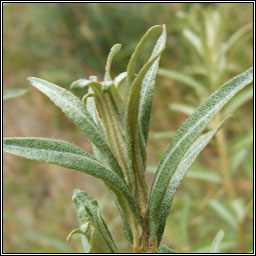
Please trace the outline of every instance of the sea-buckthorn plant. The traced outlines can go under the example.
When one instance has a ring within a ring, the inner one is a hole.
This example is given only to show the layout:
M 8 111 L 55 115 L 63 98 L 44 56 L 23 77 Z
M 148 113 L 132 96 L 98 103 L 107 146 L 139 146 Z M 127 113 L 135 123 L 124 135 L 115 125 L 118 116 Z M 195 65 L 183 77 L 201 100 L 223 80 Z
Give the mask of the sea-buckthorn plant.
M 113 78 L 110 71 L 113 58 L 121 48 L 120 44 L 114 45 L 111 50 L 107 59 L 103 81 L 98 81 L 97 77 L 92 76 L 87 79 L 79 79 L 71 84 L 71 89 L 80 89 L 87 92 L 81 100 L 71 92 L 63 88 L 39 78 L 31 77 L 27 78 L 33 86 L 51 99 L 85 134 L 92 143 L 94 155 L 87 153 L 83 149 L 68 142 L 54 139 L 36 138 L 4 138 L 3 147 L 5 152 L 30 159 L 56 164 L 75 170 L 86 173 L 101 179 L 112 194 L 122 220 L 124 234 L 134 253 L 141 253 L 174 252 L 161 243 L 167 217 L 176 191 L 189 168 L 199 154 L 223 124 L 227 118 L 221 121 L 217 127 L 204 132 L 211 121 L 230 99 L 253 80 L 253 68 L 249 69 L 227 82 L 216 91 L 202 103 L 177 131 L 159 163 L 151 188 L 149 189 L 146 180 L 147 158 L 146 149 L 148 137 L 154 85 L 161 55 L 165 47 L 166 39 L 165 25 L 157 25 L 150 28 L 141 39 L 135 49 L 128 63 L 126 71 Z M 86 192 L 76 189 L 73 194 L 73 200 L 77 210 L 81 226 L 70 233 L 68 240 L 76 233 L 82 234 L 83 240 L 86 245 L 86 252 L 97 253 L 101 252 L 118 253 L 118 249 L 105 222 L 102 217 L 96 200 Z M 211 247 L 212 252 L 218 252 L 220 242 L 223 236 L 223 231 L 219 231 Z M 145 63 L 141 63 L 140 57 L 146 50 L 150 57 Z M 118 89 L 123 83 L 126 88 L 126 96 L 122 97 Z M 148 43 L 155 44 L 149 53 Z

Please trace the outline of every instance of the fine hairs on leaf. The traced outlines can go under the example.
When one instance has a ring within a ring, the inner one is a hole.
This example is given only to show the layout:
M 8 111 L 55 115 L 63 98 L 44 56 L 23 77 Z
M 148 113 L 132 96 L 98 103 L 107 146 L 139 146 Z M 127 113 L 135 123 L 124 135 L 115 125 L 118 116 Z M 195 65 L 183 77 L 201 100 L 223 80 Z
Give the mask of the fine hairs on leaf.
M 197 109 L 178 103 L 170 105 L 175 110 L 181 110 L 190 116 L 172 137 L 171 142 L 157 168 L 152 186 L 149 194 L 145 173 L 147 168 L 146 164 L 147 156 L 146 152 L 150 123 L 150 117 L 156 76 L 158 73 L 184 83 L 206 97 L 207 92 L 203 85 L 195 80 L 176 71 L 158 70 L 160 59 L 165 47 L 167 38 L 165 25 L 157 25 L 150 28 L 140 40 L 129 60 L 126 70 L 114 77 L 111 71 L 115 56 L 121 49 L 121 44 L 115 44 L 111 49 L 106 62 L 104 78 L 102 82 L 95 76 L 78 79 L 71 84 L 71 90 L 79 90 L 85 93 L 81 100 L 70 91 L 40 78 L 30 77 L 28 79 L 32 86 L 42 92 L 57 106 L 81 129 L 91 142 L 94 155 L 87 153 L 84 149 L 62 140 L 28 137 L 30 138 L 4 138 L 3 143 L 4 152 L 29 159 L 58 165 L 89 174 L 103 181 L 107 189 L 113 197 L 122 221 L 124 234 L 134 253 L 175 253 L 175 251 L 162 243 L 162 236 L 173 199 L 177 190 L 190 167 L 200 153 L 227 120 L 229 116 L 206 132 L 202 133 L 216 115 L 236 94 L 253 80 L 253 68 L 249 69 L 229 81 L 222 86 L 209 97 Z M 75 234 L 79 234 L 82 239 L 84 253 L 118 253 L 118 249 L 108 227 L 101 214 L 99 205 L 96 200 L 86 192 L 76 189 L 72 198 L 76 208 L 81 225 L 68 235 L 68 241 Z M 227 116 L 252 97 L 250 88 L 237 98 L 236 102 L 230 104 L 226 110 Z M 204 50 L 200 38 L 190 30 L 184 30 L 184 34 L 201 56 Z M 228 213 L 219 201 L 213 199 L 209 202 L 211 207 L 228 222 Z M 216 236 L 211 247 L 211 252 L 218 253 L 224 233 L 220 231 Z M 208 171 L 205 176 L 201 178 L 199 170 L 194 176 L 205 181 L 220 182 L 219 177 Z M 242 204 L 235 200 L 232 205 L 239 221 L 243 220 Z M 6 98 L 11 98 L 23 94 L 24 90 L 6 93 Z M 119 88 L 126 85 L 126 95 L 121 95 Z M 149 56 L 147 60 L 140 61 L 142 56 Z M 235 225 L 229 219 L 229 224 Z

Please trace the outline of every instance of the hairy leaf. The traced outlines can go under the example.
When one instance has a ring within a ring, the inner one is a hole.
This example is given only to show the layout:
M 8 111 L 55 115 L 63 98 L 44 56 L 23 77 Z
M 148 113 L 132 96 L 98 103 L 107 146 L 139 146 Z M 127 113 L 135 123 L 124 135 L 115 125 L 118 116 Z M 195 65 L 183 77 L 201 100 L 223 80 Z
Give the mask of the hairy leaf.
M 126 140 L 128 147 L 128 155 L 129 159 L 132 159 L 132 165 L 137 182 L 137 190 L 140 190 L 139 196 L 142 196 L 139 200 L 144 203 L 144 214 L 147 211 L 145 202 L 147 195 L 147 186 L 145 180 L 144 174 L 146 158 L 146 144 L 152 100 L 152 92 L 157 68 L 160 56 L 165 46 L 166 37 L 165 26 L 154 26 L 149 30 L 141 40 L 132 56 L 127 69 L 127 81 L 130 82 L 131 78 L 134 74 L 136 65 L 136 61 L 142 46 L 147 40 L 151 39 L 150 32 L 156 31 L 157 33 L 161 32 L 149 60 L 145 63 L 132 83 L 130 87 L 126 111 L 126 126 L 127 136 Z
M 160 35 L 162 28 L 160 25 L 156 25 L 152 27 L 146 32 L 137 45 L 135 50 L 132 55 L 129 61 L 127 69 L 127 83 L 128 91 L 130 87 L 134 78 L 136 72 L 137 60 L 139 56 L 142 52 L 143 48 L 148 41 L 149 40 L 150 40 L 156 35 Z
M 149 206 L 150 230 L 151 239 L 153 238 L 158 227 L 159 223 L 161 205 L 165 205 L 165 200 L 170 182 L 174 172 L 177 168 L 182 158 L 192 144 L 205 128 L 208 124 L 226 103 L 239 91 L 253 80 L 253 69 L 251 68 L 230 80 L 221 87 L 213 94 L 199 107 L 195 111 L 185 122 L 179 129 L 173 138 L 171 143 L 163 157 L 158 167 L 153 183 L 151 191 Z
M 137 208 L 128 188 L 122 179 L 114 172 L 109 169 L 104 165 L 89 154 L 80 148 L 70 143 L 64 141 L 40 138 L 5 138 L 3 142 L 3 148 L 4 152 L 10 153 L 19 156 L 23 157 L 28 159 L 35 160 L 56 164 L 72 169 L 87 173 L 113 185 L 117 189 L 124 194 L 128 201 L 136 216 L 138 216 Z
M 168 216 L 171 207 L 171 203 L 178 188 L 186 174 L 189 168 L 195 160 L 200 153 L 205 147 L 218 130 L 219 126 L 218 128 L 203 135 L 198 138 L 190 147 L 180 161 L 180 162 L 170 179 L 166 192 L 159 210 L 160 214 L 159 219 L 159 225 L 157 233 L 157 237 L 159 244 L 160 242 L 163 234 L 167 216 Z M 220 126 L 224 123 L 222 122 Z
M 111 49 L 109 54 L 108 57 L 105 69 L 105 73 L 104 80 L 107 81 L 111 81 L 112 79 L 110 73 L 112 61 L 114 57 L 120 50 L 122 45 L 120 44 L 115 44 Z
M 111 168 L 113 170 L 118 173 L 119 176 L 122 177 L 122 173 L 119 165 L 116 159 L 112 153 L 106 142 L 104 137 L 99 129 L 88 112 L 83 106 L 81 100 L 72 93 L 63 88 L 51 83 L 44 80 L 38 78 L 30 77 L 28 79 L 34 87 L 35 87 L 46 95 L 72 120 L 83 130 L 92 143 L 96 146 Z
M 76 207 L 81 224 L 80 229 L 75 229 L 68 237 L 69 240 L 74 233 L 79 233 L 84 234 L 91 246 L 89 253 L 98 252 L 102 252 L 106 253 L 106 247 L 110 253 L 116 253 L 118 252 L 117 248 L 109 231 L 105 222 L 102 218 L 97 201 L 90 195 L 86 192 L 82 191 L 79 189 L 75 189 L 73 193 L 72 199 Z

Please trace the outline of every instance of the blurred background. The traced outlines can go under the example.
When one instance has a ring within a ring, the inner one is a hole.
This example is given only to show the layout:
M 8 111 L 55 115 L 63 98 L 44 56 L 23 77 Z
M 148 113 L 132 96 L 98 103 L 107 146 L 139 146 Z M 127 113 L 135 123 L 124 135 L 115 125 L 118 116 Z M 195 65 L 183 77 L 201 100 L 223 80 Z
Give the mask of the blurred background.
M 253 3 L 70 3 L 16 3 L 3 5 L 3 50 L 4 56 L 3 85 L 4 89 L 28 89 L 27 93 L 21 96 L 4 102 L 3 118 L 4 122 L 4 136 L 24 136 L 45 137 L 68 140 L 92 153 L 91 147 L 87 139 L 71 121 L 41 93 L 30 87 L 26 77 L 36 76 L 57 84 L 66 88 L 75 80 L 93 75 L 102 78 L 107 55 L 112 45 L 116 43 L 124 44 L 121 52 L 115 57 L 112 69 L 114 76 L 125 71 L 129 58 L 138 41 L 149 27 L 156 24 L 166 24 L 168 33 L 167 46 L 161 60 L 161 67 L 156 83 L 148 148 L 148 183 L 152 182 L 155 169 L 173 134 L 193 110 L 197 106 L 224 82 L 250 67 L 253 62 Z M 203 151 L 189 171 L 175 197 L 164 235 L 163 242 L 178 252 L 207 252 L 216 233 L 222 228 L 225 233 L 221 251 L 226 253 L 249 252 L 253 250 L 253 189 L 252 185 L 253 173 L 253 89 L 251 84 L 238 94 L 213 121 L 213 126 L 226 116 L 233 113 L 233 117 Z M 97 198 L 103 215 L 121 252 L 130 250 L 122 233 L 120 218 L 109 193 L 100 181 L 95 178 L 57 166 L 30 161 L 4 154 L 4 188 L 3 243 L 5 253 L 55 253 L 82 252 L 79 236 L 75 236 L 70 243 L 66 243 L 66 237 L 71 230 L 79 225 L 71 198 L 73 189 L 79 188 L 87 191 Z

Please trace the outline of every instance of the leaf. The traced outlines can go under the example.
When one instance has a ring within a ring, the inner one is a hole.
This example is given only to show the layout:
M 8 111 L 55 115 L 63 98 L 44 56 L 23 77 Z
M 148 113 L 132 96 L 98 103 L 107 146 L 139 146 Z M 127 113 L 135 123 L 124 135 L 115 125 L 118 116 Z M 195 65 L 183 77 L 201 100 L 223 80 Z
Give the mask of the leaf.
M 115 44 L 111 49 L 107 59 L 107 61 L 105 69 L 105 73 L 104 80 L 107 81 L 111 81 L 112 79 L 110 73 L 110 72 L 112 61 L 114 57 L 120 50 L 122 46 L 121 44 Z
M 39 138 L 4 138 L 3 143 L 3 148 L 4 152 L 10 153 L 19 156 L 23 157 L 28 159 L 35 160 L 56 164 L 72 169 L 87 173 L 100 179 L 111 184 L 123 193 L 130 205 L 133 210 L 135 215 L 139 218 L 137 208 L 128 188 L 122 179 L 114 172 L 109 169 L 103 164 L 97 160 L 92 156 L 80 148 L 70 143 L 64 141 L 58 140 Z
M 160 242 L 163 234 L 167 216 L 168 216 L 171 207 L 171 203 L 178 188 L 187 172 L 189 168 L 195 160 L 196 158 L 209 142 L 218 130 L 221 125 L 226 121 L 224 120 L 219 126 L 218 128 L 205 134 L 200 136 L 191 146 L 187 151 L 180 161 L 178 166 L 171 177 L 164 197 L 160 206 L 159 213 L 159 226 L 157 232 L 157 236 L 159 244 Z
M 26 93 L 27 93 L 28 90 L 26 89 L 5 89 L 7 90 L 3 90 L 3 101 L 18 97 L 24 95 Z
M 131 85 L 130 92 L 127 105 L 126 122 L 127 129 L 130 139 L 132 153 L 133 157 L 137 158 L 139 154 L 145 160 L 145 147 L 147 134 L 148 130 L 150 110 L 151 110 L 153 84 L 151 79 L 155 80 L 154 79 L 160 55 L 164 48 L 165 42 L 165 28 L 160 26 L 153 26 L 150 31 L 155 30 L 159 32 L 159 28 L 161 29 L 162 33 L 159 38 L 154 49 L 152 54 L 149 60 L 144 65 Z M 132 56 L 127 69 L 127 79 L 132 76 L 133 72 L 132 70 L 135 65 L 132 61 L 136 61 L 135 55 L 136 56 L 140 53 L 139 50 L 141 50 L 140 45 L 141 42 L 145 43 L 146 39 L 150 41 L 150 37 L 147 35 L 148 31 L 140 43 L 138 45 L 133 56 Z M 141 147 L 142 153 L 138 148 L 140 144 Z M 141 126 L 142 122 L 144 127 L 143 129 Z M 141 162 L 141 169 L 143 164 Z M 144 161 L 142 160 L 136 160 L 139 161 Z
M 165 203 L 161 204 L 165 199 L 167 204 L 170 199 L 166 200 L 168 193 L 167 193 L 170 181 L 182 158 L 195 140 L 201 133 L 205 129 L 208 124 L 226 103 L 239 91 L 253 80 L 253 69 L 251 68 L 230 80 L 221 87 L 213 94 L 199 107 L 195 111 L 185 122 L 179 129 L 173 138 L 171 143 L 160 162 L 152 185 L 149 206 L 149 215 L 150 235 L 151 239 L 153 238 L 157 229 L 159 224 L 160 212 L 164 215 L 161 205 L 165 205 Z M 208 133 L 199 139 L 201 140 L 205 139 L 211 134 Z
M 112 194 L 114 198 L 115 203 L 117 207 L 121 217 L 123 225 L 123 230 L 126 237 L 129 242 L 132 243 L 133 238 L 132 234 L 131 227 L 135 221 L 129 205 L 127 205 L 127 200 L 119 191 L 109 184 L 105 183 L 105 184 Z M 87 108 L 90 114 L 91 114 L 95 121 L 98 125 L 100 124 L 100 120 L 98 118 L 96 111 L 94 100 L 94 98 L 92 98 L 87 101 Z M 101 159 L 102 158 L 101 154 L 94 145 L 93 150 L 94 154 L 97 159 Z M 91 90 L 91 88 L 88 89 Z
M 139 102 L 140 100 L 139 113 L 140 126 L 141 128 L 145 143 L 147 143 L 147 140 L 149 128 L 149 124 L 152 105 L 153 91 L 155 83 L 155 79 L 157 72 L 159 64 L 160 59 L 160 55 L 153 63 L 149 68 L 143 79 L 141 88 L 140 97 Z M 166 43 L 166 29 L 164 25 L 162 28 L 162 33 L 158 39 L 158 40 L 153 50 L 152 54 L 150 58 L 150 59 L 155 57 L 154 56 L 163 51 L 164 48 Z M 132 87 L 137 86 L 135 82 L 132 86 Z M 140 76 L 139 72 L 137 79 L 139 80 Z
M 222 240 L 224 236 L 224 231 L 222 230 L 220 230 L 215 237 L 213 241 L 211 246 L 210 253 L 220 253 L 220 247 Z
M 110 186 L 108 186 L 109 189 L 113 196 L 114 200 L 119 212 L 121 219 L 122 219 L 123 229 L 124 234 L 127 240 L 132 244 L 133 240 L 133 237 L 132 232 L 130 226 L 131 224 L 129 220 L 130 218 L 131 217 L 126 215 L 128 214 L 129 216 L 129 210 L 127 211 L 125 207 L 122 202 L 123 202 L 122 198 L 120 197 L 123 196 L 119 193 L 116 193 L 116 190 L 114 189 Z
M 160 34 L 162 30 L 162 26 L 158 25 L 156 25 L 148 29 L 148 30 L 141 39 L 137 45 L 135 50 L 132 55 L 129 61 L 127 69 L 127 82 L 128 92 L 129 90 L 135 75 L 137 63 L 137 60 L 139 56 L 143 51 L 143 48 L 148 41 L 152 39 L 153 36 L 158 35 Z
M 141 208 L 143 208 L 143 214 L 146 214 L 147 208 L 146 204 L 147 190 L 147 186 L 144 175 L 146 159 L 146 142 L 149 124 L 150 113 L 151 111 L 153 83 L 158 65 L 159 59 L 165 45 L 166 37 L 165 26 L 154 26 L 146 33 L 137 46 L 135 51 L 130 60 L 127 70 L 127 83 L 132 82 L 129 93 L 125 117 L 126 131 L 127 132 L 126 141 L 128 148 L 128 158 L 132 160 L 132 167 L 134 171 L 137 182 L 137 190 L 142 190 L 139 194 L 140 197 L 139 201 L 144 204 Z M 142 45 L 146 43 L 147 40 L 153 39 L 149 35 L 154 31 L 160 34 L 149 60 L 143 65 L 134 81 L 130 80 L 133 78 L 136 66 L 136 60 L 142 49 Z
M 192 77 L 183 73 L 179 72 L 175 70 L 166 69 L 162 68 L 160 68 L 159 67 L 158 74 L 165 77 L 170 78 L 177 81 L 182 83 L 190 87 L 195 90 L 200 99 L 203 96 L 207 97 L 205 96 L 209 95 L 208 91 L 205 87 L 205 86 L 200 83 L 200 82 L 196 80 Z
M 161 253 L 170 254 L 177 253 L 172 249 L 163 244 L 160 244 L 159 249 L 158 247 L 158 252 L 156 253 Z
M 41 91 L 51 99 L 70 119 L 74 121 L 76 125 L 82 129 L 90 140 L 98 149 L 101 153 L 104 158 L 111 168 L 113 170 L 122 178 L 122 172 L 120 167 L 116 159 L 108 146 L 104 137 L 102 133 L 95 123 L 92 118 L 88 112 L 83 106 L 81 100 L 73 94 L 65 89 L 44 80 L 38 78 L 30 77 L 28 79 L 34 87 Z
M 211 199 L 208 203 L 209 205 L 219 216 L 220 217 L 233 228 L 237 230 L 238 224 L 236 217 L 228 205 L 225 204 L 219 200 L 215 199 Z
M 102 218 L 97 201 L 90 195 L 86 192 L 82 191 L 79 189 L 75 189 L 73 193 L 72 199 L 76 207 L 81 224 L 82 224 L 79 229 L 76 229 L 71 232 L 67 239 L 70 240 L 73 234 L 78 233 L 84 234 L 89 243 L 91 247 L 89 252 L 92 253 L 102 252 L 106 253 L 106 247 L 110 253 L 117 253 L 118 250 L 109 231 L 105 222 Z

